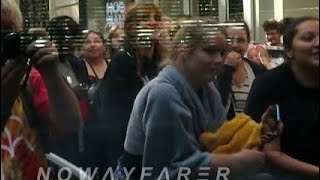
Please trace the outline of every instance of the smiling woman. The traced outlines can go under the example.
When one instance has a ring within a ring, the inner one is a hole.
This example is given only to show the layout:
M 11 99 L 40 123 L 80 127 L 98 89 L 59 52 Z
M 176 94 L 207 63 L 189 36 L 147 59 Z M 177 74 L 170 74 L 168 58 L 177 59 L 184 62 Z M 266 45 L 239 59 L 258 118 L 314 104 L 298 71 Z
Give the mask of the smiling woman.
M 286 63 L 278 67 L 263 74 L 254 81 L 247 102 L 246 113 L 254 118 L 261 116 L 264 110 L 270 105 L 278 103 L 281 111 L 281 120 L 284 125 L 281 135 L 276 140 L 272 141 L 265 146 L 266 155 L 274 172 L 279 179 L 288 179 L 292 180 L 305 179 L 319 179 L 319 147 L 315 142 L 319 134 L 319 33 L 319 19 L 314 17 L 300 17 L 293 19 L 286 29 L 284 36 L 284 46 L 290 59 L 290 63 Z
M 187 21 L 182 24 L 182 29 L 178 31 L 172 43 L 172 51 L 170 60 L 171 60 L 170 64 L 177 64 L 186 63 L 182 66 L 187 69 L 185 72 L 188 79 L 192 82 L 191 85 L 197 87 L 203 84 L 213 80 L 219 68 L 223 62 L 222 56 L 225 50 L 225 45 L 223 37 L 218 26 L 211 22 L 207 22 L 199 20 L 193 21 Z M 178 61 L 178 59 L 183 59 L 183 61 Z M 196 59 L 198 60 L 191 60 Z
M 85 39 L 82 48 L 82 55 L 84 59 L 89 77 L 91 77 L 94 79 L 101 79 L 103 78 L 107 68 L 106 53 L 106 51 L 105 42 L 102 34 L 98 32 L 90 31 L 86 34 Z

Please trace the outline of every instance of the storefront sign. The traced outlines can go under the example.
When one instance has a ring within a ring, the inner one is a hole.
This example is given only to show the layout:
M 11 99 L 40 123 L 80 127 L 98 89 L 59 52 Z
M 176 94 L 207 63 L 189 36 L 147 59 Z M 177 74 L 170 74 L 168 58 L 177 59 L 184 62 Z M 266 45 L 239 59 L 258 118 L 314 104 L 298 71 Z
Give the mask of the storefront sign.
M 106 27 L 111 27 L 115 25 L 123 25 L 124 19 L 125 6 L 123 1 L 119 1 L 115 2 L 110 2 L 106 3 Z

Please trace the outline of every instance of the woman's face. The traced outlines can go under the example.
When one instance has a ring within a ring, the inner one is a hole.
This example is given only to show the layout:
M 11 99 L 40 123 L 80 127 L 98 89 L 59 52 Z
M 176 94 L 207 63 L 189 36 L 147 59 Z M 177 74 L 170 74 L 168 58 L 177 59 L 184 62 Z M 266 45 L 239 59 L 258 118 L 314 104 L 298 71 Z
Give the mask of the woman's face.
M 301 67 L 303 67 L 307 69 L 313 69 L 319 71 L 319 21 L 312 20 L 308 20 L 300 24 L 296 27 L 297 32 L 293 39 L 292 43 L 292 47 L 288 54 L 292 57 L 292 61 Z
M 150 17 L 148 19 L 147 17 L 145 21 L 141 21 L 140 26 L 141 24 L 142 28 L 150 29 L 155 30 L 159 28 L 161 24 L 161 18 L 158 14 L 157 16 L 156 13 L 152 13 L 148 16 Z
M 98 34 L 91 32 L 87 37 L 83 45 L 83 56 L 88 59 L 95 59 L 103 57 L 105 52 L 106 51 L 105 46 L 103 43 L 103 41 Z
M 189 53 L 187 53 L 185 58 L 184 59 L 184 68 L 186 71 L 188 73 L 196 80 L 201 84 L 203 84 L 211 81 L 215 78 L 217 71 L 221 66 L 223 63 L 222 53 L 216 49 L 217 48 L 213 46 L 210 46 L 202 48 L 197 48 Z
M 117 28 L 113 35 L 113 37 L 111 39 L 111 44 L 113 49 L 115 50 L 119 50 L 121 45 L 123 44 L 123 40 L 124 32 L 122 29 L 118 28 Z
M 148 40 L 154 40 L 159 38 L 159 31 L 162 26 L 161 16 L 160 18 L 160 16 L 155 14 L 156 13 L 152 13 L 149 15 L 145 15 L 149 17 L 143 18 L 144 20 L 139 23 L 138 35 L 143 42 L 143 40 L 147 41 L 145 42 L 146 44 Z
M 244 56 L 248 48 L 249 43 L 248 40 L 246 32 L 244 28 L 240 28 L 240 29 L 232 27 L 228 27 L 226 32 L 227 34 L 227 36 L 229 47 L 231 50 L 236 52 Z

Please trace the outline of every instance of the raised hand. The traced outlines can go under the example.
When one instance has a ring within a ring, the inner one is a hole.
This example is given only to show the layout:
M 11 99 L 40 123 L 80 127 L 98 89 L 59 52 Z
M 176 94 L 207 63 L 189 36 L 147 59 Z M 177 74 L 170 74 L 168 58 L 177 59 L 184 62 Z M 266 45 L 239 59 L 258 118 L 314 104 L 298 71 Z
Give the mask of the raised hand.
M 232 51 L 228 53 L 225 60 L 225 64 L 231 66 L 235 68 L 237 66 L 241 63 L 242 59 L 242 58 L 241 54 L 238 53 L 234 51 Z
M 57 69 L 58 57 L 58 53 L 57 49 L 53 46 L 53 43 L 47 40 L 43 39 L 41 40 L 37 40 L 28 46 L 27 51 L 27 53 L 31 58 L 33 66 L 42 74 L 46 73 L 48 71 L 56 71 Z

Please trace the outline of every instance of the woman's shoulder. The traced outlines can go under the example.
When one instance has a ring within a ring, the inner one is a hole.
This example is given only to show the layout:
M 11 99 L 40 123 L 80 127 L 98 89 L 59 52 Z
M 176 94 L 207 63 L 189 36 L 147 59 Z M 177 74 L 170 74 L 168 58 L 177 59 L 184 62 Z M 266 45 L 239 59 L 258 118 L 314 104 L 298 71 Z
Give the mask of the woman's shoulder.
M 256 75 L 260 74 L 266 71 L 267 71 L 267 69 L 264 65 L 260 64 L 257 64 L 251 61 L 246 58 L 244 58 L 245 62 L 247 62 L 250 66 L 254 73 Z
M 150 104 L 154 105 L 157 104 L 157 106 L 167 106 L 173 102 L 175 102 L 180 97 L 179 93 L 174 86 L 169 83 L 161 81 L 153 81 L 157 79 L 155 79 L 149 82 L 141 89 L 136 97 L 135 101 L 135 105 L 139 106 L 140 107 L 146 107 L 147 104 L 152 105 Z
M 113 64 L 115 63 L 113 62 L 118 63 L 126 63 L 134 60 L 134 56 L 132 54 L 125 50 L 120 50 L 116 52 L 112 57 L 110 62 Z
M 142 88 L 141 93 L 147 93 L 148 95 L 149 96 L 165 98 L 172 98 L 172 96 L 176 96 L 178 93 L 177 89 L 168 81 L 165 80 L 157 77 L 148 83 L 147 84 L 147 85 Z
M 282 64 L 282 65 L 267 71 L 257 76 L 255 80 L 257 84 L 259 84 L 272 89 L 273 88 L 281 89 L 282 87 L 285 89 L 289 87 L 291 85 L 292 81 L 293 78 L 291 77 L 293 76 L 289 64 Z
M 109 76 L 111 73 L 112 77 L 114 75 L 118 75 L 126 77 L 131 78 L 130 76 L 134 76 L 132 75 L 136 73 L 136 61 L 132 55 L 128 52 L 124 50 L 120 50 L 113 55 L 111 60 L 109 64 Z

